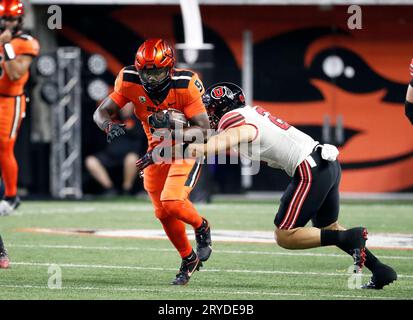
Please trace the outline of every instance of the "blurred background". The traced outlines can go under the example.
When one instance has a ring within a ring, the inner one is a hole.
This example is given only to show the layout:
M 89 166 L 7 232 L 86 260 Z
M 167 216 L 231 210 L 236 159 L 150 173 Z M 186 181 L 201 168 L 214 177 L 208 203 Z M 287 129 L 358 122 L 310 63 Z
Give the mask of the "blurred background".
M 111 92 L 117 74 L 123 66 L 133 64 L 135 52 L 144 39 L 152 37 L 165 38 L 175 46 L 179 67 L 189 68 L 198 72 L 206 87 L 216 81 L 231 81 L 243 86 L 249 102 L 261 106 L 322 142 L 339 145 L 343 174 L 341 190 L 345 195 L 361 197 L 372 195 L 413 198 L 413 128 L 404 114 L 405 95 L 410 78 L 408 68 L 413 55 L 413 7 L 410 1 L 367 0 L 363 1 L 313 0 L 286 1 L 270 0 L 154 0 L 63 0 L 59 1 L 31 0 L 27 8 L 25 26 L 41 43 L 41 55 L 33 64 L 32 76 L 27 89 L 30 99 L 27 116 L 21 127 L 16 152 L 19 164 L 19 194 L 29 197 L 81 198 L 89 195 L 125 193 L 134 195 L 142 191 L 142 182 L 136 178 L 125 187 L 123 162 L 111 163 L 108 170 L 114 186 L 98 183 L 93 174 L 94 159 L 111 162 L 100 153 L 107 147 L 105 136 L 93 122 L 92 115 L 101 100 Z M 209 201 L 213 195 L 247 194 L 258 197 L 284 190 L 290 178 L 283 172 L 262 166 L 258 175 L 248 175 L 248 162 L 244 163 L 205 166 L 193 200 Z M 125 115 L 132 141 L 141 141 L 132 146 L 138 156 L 143 155 L 146 147 L 140 126 L 131 115 Z M 361 29 L 354 25 L 354 11 L 347 12 L 353 2 L 361 6 Z M 61 28 L 50 28 L 51 19 L 61 8 Z M 131 150 L 121 150 L 126 156 Z

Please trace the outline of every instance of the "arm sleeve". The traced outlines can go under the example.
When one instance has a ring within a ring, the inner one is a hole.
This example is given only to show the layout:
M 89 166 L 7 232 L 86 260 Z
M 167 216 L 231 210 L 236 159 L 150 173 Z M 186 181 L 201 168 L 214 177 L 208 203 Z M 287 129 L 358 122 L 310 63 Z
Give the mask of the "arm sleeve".
M 206 113 L 206 109 L 204 104 L 202 100 L 202 96 L 205 91 L 203 84 L 196 74 L 191 78 L 188 88 L 187 97 L 187 102 L 183 110 L 184 113 L 187 119 L 189 119 L 202 113 Z
M 126 97 L 124 93 L 123 78 L 123 73 L 124 69 L 122 69 L 116 78 L 114 90 L 110 95 L 109 97 L 121 108 L 123 108 L 130 100 Z
M 230 128 L 234 128 L 246 124 L 245 117 L 241 114 L 238 112 L 229 112 L 223 116 L 220 121 L 218 125 L 218 131 L 223 131 Z

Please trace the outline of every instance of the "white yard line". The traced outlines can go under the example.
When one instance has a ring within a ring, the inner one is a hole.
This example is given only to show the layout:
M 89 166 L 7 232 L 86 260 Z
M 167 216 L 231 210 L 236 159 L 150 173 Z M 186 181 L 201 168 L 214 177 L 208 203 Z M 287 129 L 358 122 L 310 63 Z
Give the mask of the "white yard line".
M 134 288 L 116 287 L 112 288 L 104 287 L 89 287 L 63 286 L 62 289 L 50 289 L 46 286 L 24 285 L 14 285 L 0 284 L 0 287 L 5 288 L 28 289 L 39 289 L 54 290 L 58 292 L 62 290 L 96 291 L 123 292 L 161 293 L 171 293 L 200 294 L 198 293 L 207 294 L 242 295 L 243 296 L 284 296 L 307 297 L 319 298 L 320 297 L 334 298 L 357 299 L 401 299 L 398 297 L 371 296 L 355 295 L 341 295 L 321 294 L 317 293 L 313 295 L 301 293 L 266 292 L 262 291 L 227 291 L 210 289 L 206 290 L 186 288 L 183 291 L 176 288 L 166 289 L 168 288 Z
M 16 230 L 22 232 L 50 234 L 67 235 L 77 235 L 90 236 L 104 238 L 130 238 L 143 239 L 168 240 L 165 232 L 161 229 L 85 229 L 63 228 L 24 228 Z M 215 242 L 251 243 L 261 243 L 274 244 L 274 236 L 273 231 L 241 230 L 219 230 L 214 230 L 214 234 L 213 238 Z M 375 234 L 369 234 L 368 247 L 373 248 L 379 248 L 397 250 L 413 251 L 413 234 L 383 233 L 377 233 Z M 194 236 L 193 231 L 186 230 L 189 239 L 194 241 Z
M 44 267 L 48 267 L 51 265 L 57 265 L 63 268 L 75 268 L 98 269 L 119 269 L 138 270 L 161 271 L 177 271 L 177 268 L 167 268 L 155 267 L 135 266 L 113 265 L 76 264 L 72 264 L 53 262 L 13 262 L 12 260 L 11 265 L 14 266 L 23 266 Z M 292 271 L 270 270 L 258 270 L 236 269 L 201 269 L 201 272 L 237 273 L 260 274 L 280 274 L 284 275 L 323 276 L 349 276 L 351 275 L 345 272 L 341 273 L 328 273 L 310 272 Z M 399 278 L 413 278 L 413 275 L 398 275 Z M 371 276 L 365 274 L 362 276 Z
M 176 249 L 160 248 L 132 247 L 106 246 L 94 246 L 72 245 L 58 245 L 38 244 L 34 245 L 30 244 L 17 244 L 9 243 L 7 247 L 23 248 L 56 249 L 85 250 L 110 251 L 142 251 L 165 252 L 176 252 Z M 312 257 L 326 257 L 349 258 L 349 256 L 344 254 L 308 253 L 310 252 L 284 252 L 262 251 L 234 250 L 222 250 L 214 249 L 212 253 L 227 254 L 239 254 L 262 255 L 287 256 L 292 256 L 303 257 L 307 256 Z M 381 259 L 406 260 L 413 260 L 413 256 L 376 256 Z

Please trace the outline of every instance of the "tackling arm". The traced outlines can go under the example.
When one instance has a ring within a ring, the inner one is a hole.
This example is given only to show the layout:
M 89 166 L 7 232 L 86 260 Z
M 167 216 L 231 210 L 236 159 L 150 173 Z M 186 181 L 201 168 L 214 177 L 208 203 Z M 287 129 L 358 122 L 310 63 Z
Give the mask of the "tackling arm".
M 231 128 L 216 135 L 210 138 L 207 143 L 203 144 L 190 144 L 188 147 L 188 154 L 193 157 L 201 157 L 205 155 L 212 155 L 226 151 L 233 147 L 237 146 L 241 143 L 246 143 L 250 142 L 255 138 L 256 134 L 256 128 L 250 125 L 242 125 L 242 126 Z
M 207 141 L 208 129 L 210 129 L 210 125 L 209 120 L 207 113 L 202 113 L 200 114 L 195 116 L 188 120 L 190 121 L 191 127 L 182 129 L 182 132 L 176 131 L 174 132 L 174 136 L 178 135 L 176 134 L 181 134 L 183 137 L 183 141 L 186 142 L 194 142 L 194 138 L 197 137 L 201 136 L 204 138 L 204 142 L 206 142 Z

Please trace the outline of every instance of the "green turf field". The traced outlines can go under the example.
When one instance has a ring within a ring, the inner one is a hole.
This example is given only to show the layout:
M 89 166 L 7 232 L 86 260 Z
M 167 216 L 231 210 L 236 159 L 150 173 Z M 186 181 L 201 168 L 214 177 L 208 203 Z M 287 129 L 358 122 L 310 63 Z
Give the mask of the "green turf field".
M 101 238 L 85 235 L 63 235 L 34 233 L 17 231 L 22 228 L 138 229 L 161 229 L 159 222 L 154 218 L 150 203 L 121 199 L 116 201 L 84 202 L 24 202 L 15 216 L 0 217 L 0 232 L 8 249 L 12 264 L 9 270 L 0 270 L 0 299 L 306 299 L 413 299 L 413 251 L 399 250 L 373 250 L 383 261 L 393 266 L 399 274 L 399 280 L 381 291 L 367 291 L 348 288 L 349 275 L 347 271 L 353 260 L 334 247 L 302 251 L 288 251 L 271 244 L 215 242 L 213 246 L 214 252 L 202 271 L 195 273 L 187 287 L 173 287 L 168 284 L 174 277 L 180 265 L 180 258 L 167 240 Z M 366 225 L 370 232 L 401 233 L 413 233 L 413 203 L 370 203 L 343 203 L 341 210 L 341 221 L 344 226 Z M 244 201 L 197 206 L 202 214 L 209 219 L 213 229 L 273 231 L 273 215 L 279 204 L 266 202 L 250 202 Z M 62 270 L 62 289 L 52 289 L 48 288 L 49 276 L 48 269 L 50 264 L 57 264 Z M 369 280 L 369 271 L 364 270 L 363 282 Z

